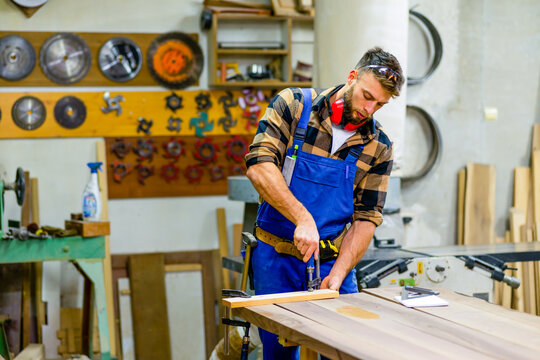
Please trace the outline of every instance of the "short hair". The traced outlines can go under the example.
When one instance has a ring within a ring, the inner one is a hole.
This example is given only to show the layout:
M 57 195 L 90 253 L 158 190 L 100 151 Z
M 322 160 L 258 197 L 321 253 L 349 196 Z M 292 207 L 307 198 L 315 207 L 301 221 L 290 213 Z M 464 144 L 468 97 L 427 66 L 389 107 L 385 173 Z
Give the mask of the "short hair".
M 357 70 L 359 75 L 367 72 L 371 72 L 381 84 L 384 89 L 390 93 L 392 97 L 399 96 L 401 88 L 404 82 L 403 72 L 399 62 L 395 56 L 383 50 L 379 47 L 375 47 L 370 49 L 366 52 L 355 66 L 355 70 Z M 387 67 L 394 76 L 390 76 L 380 69 L 386 70 Z

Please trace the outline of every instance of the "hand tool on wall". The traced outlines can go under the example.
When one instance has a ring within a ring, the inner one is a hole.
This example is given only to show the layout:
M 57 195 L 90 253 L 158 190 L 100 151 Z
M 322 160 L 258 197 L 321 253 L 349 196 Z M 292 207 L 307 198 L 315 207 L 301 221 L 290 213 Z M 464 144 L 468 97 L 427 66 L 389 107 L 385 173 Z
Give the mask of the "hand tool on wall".
M 16 180 L 12 183 L 8 183 L 4 180 L 0 178 L 0 240 L 4 234 L 3 222 L 4 200 L 4 194 L 5 190 L 12 190 L 16 193 L 17 203 L 20 207 L 23 205 L 25 198 L 25 180 L 24 173 L 23 169 L 19 167 L 16 171 Z

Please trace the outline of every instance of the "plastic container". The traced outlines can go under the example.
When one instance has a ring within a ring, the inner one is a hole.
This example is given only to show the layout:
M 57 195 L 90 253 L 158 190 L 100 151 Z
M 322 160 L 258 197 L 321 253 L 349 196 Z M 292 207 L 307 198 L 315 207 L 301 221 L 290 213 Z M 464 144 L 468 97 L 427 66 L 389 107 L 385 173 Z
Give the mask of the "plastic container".
M 95 221 L 100 220 L 102 208 L 101 197 L 99 189 L 98 178 L 97 171 L 101 169 L 102 162 L 92 162 L 87 164 L 91 171 L 90 179 L 84 190 L 82 197 L 82 208 L 83 216 L 84 220 Z

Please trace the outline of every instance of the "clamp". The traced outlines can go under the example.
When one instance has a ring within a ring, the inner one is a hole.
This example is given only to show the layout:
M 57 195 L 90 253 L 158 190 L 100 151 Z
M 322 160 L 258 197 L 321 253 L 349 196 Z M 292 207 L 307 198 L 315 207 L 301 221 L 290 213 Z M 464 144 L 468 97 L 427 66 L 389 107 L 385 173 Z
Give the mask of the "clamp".
M 308 261 L 306 269 L 307 277 L 307 290 L 310 292 L 316 289 L 320 289 L 321 282 L 320 269 L 320 259 L 318 258 L 314 260 L 314 255 L 312 255 Z M 316 276 L 313 277 L 314 272 L 316 272 Z

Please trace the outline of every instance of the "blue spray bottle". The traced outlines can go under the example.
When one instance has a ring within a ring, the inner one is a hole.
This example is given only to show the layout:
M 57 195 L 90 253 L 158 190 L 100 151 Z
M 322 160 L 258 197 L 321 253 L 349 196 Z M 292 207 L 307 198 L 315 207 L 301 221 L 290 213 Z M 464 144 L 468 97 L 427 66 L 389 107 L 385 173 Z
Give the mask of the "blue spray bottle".
M 84 190 L 82 198 L 82 204 L 83 216 L 84 220 L 96 221 L 100 220 L 101 212 L 102 208 L 101 199 L 98 182 L 98 176 L 97 171 L 101 169 L 102 162 L 91 162 L 87 164 L 91 171 L 90 179 Z

